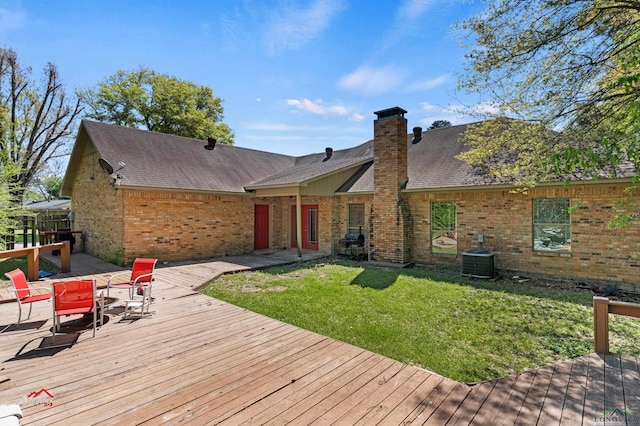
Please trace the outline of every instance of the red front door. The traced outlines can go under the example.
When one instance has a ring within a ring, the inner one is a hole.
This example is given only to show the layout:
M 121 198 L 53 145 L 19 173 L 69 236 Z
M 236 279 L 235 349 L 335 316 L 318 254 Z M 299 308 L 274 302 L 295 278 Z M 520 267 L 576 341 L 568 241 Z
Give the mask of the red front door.
M 255 205 L 254 224 L 254 250 L 269 248 L 269 205 Z
M 303 205 L 301 210 L 302 214 L 302 248 L 305 249 L 318 250 L 318 205 Z M 292 219 L 291 244 L 293 248 L 297 248 L 296 235 L 296 206 L 292 206 Z

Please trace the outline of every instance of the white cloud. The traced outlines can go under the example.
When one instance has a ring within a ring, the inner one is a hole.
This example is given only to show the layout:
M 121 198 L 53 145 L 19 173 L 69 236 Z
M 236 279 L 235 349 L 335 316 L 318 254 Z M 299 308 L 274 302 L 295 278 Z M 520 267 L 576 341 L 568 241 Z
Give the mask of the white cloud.
M 415 82 L 408 86 L 408 91 L 429 90 L 439 86 L 445 83 L 449 80 L 449 74 L 444 74 L 437 77 L 430 79 L 423 80 Z
M 472 105 L 449 105 L 444 111 L 461 115 L 465 115 L 473 117 L 482 117 L 499 115 L 503 112 L 499 104 L 494 102 L 482 102 Z
M 399 9 L 397 14 L 396 21 L 399 22 L 414 21 L 421 18 L 423 14 L 427 12 L 432 5 L 433 7 L 434 1 L 432 0 L 408 0 L 403 3 Z
M 298 49 L 315 38 L 327 28 L 332 20 L 343 7 L 342 0 L 316 0 L 305 8 L 300 8 L 292 7 L 291 3 L 286 3 L 286 7 L 272 12 L 266 30 L 266 38 L 269 48 L 274 51 L 278 51 L 282 49 Z
M 392 49 L 400 43 L 406 43 L 406 39 L 415 35 L 424 33 L 424 17 L 429 10 L 436 4 L 436 0 L 405 0 L 398 8 L 395 14 L 393 21 L 389 27 L 385 30 L 376 53 L 377 57 L 382 57 L 390 49 Z M 441 4 L 444 0 L 438 0 Z
M 342 116 L 348 114 L 347 108 L 341 105 L 334 105 L 332 106 L 326 105 L 319 99 L 315 101 L 310 100 L 305 98 L 306 99 L 288 99 L 287 102 L 288 105 L 296 107 L 297 109 L 319 115 L 327 116 L 334 115 Z
M 427 112 L 430 112 L 438 110 L 440 107 L 437 106 L 429 103 L 428 102 L 424 102 L 420 104 L 420 105 L 423 110 Z
M 430 126 L 435 120 L 446 120 L 452 123 L 452 125 L 462 124 L 470 121 L 468 116 L 466 116 L 459 111 L 456 106 L 451 106 L 443 107 L 425 102 L 420 104 L 424 116 L 418 122 L 426 127 L 425 128 Z
M 340 78 L 338 84 L 339 88 L 360 92 L 367 95 L 380 95 L 392 91 L 402 84 L 404 77 L 404 72 L 395 66 L 387 66 L 379 68 L 375 68 L 368 66 L 362 66 L 351 73 Z
M 23 12 L 17 12 L 9 10 L 4 8 L 0 8 L 0 34 L 9 30 L 15 30 L 23 28 L 25 25 L 26 17 Z
M 342 128 L 329 125 L 325 126 L 303 125 L 294 125 L 274 122 L 262 121 L 247 122 L 244 127 L 251 130 L 257 130 L 263 132 L 316 132 L 318 133 L 334 131 Z M 287 136 L 281 136 L 283 137 L 299 138 L 299 135 Z
M 361 122 L 366 118 L 361 114 L 357 113 L 353 113 L 349 119 L 350 121 Z
M 421 125 L 430 126 L 435 120 L 448 120 L 454 125 L 473 122 L 481 119 L 485 119 L 489 116 L 495 115 L 501 112 L 499 105 L 495 103 L 483 102 L 474 105 L 452 104 L 443 107 L 426 102 L 420 104 L 424 116 L 419 121 Z

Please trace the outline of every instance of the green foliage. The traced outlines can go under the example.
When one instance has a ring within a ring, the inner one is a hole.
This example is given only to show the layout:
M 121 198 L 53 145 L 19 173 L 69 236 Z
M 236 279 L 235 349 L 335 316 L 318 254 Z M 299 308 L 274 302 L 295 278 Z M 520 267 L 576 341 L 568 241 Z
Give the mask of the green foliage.
M 15 166 L 11 164 L 4 164 L 0 161 L 0 250 L 6 249 L 6 245 L 5 241 L 13 238 L 13 231 L 17 224 L 15 217 L 22 212 L 20 205 L 17 201 L 16 194 L 16 184 L 11 180 L 15 173 Z
M 435 120 L 430 126 L 428 129 L 429 130 L 440 128 L 451 127 L 451 122 L 450 122 L 447 120 Z
M 492 183 L 507 183 L 530 188 L 538 182 L 544 182 L 554 179 L 556 175 L 549 162 L 541 160 L 548 159 L 564 147 L 567 139 L 557 132 L 551 132 L 542 124 L 533 124 L 522 121 L 503 118 L 499 118 L 469 125 L 462 138 L 462 142 L 470 148 L 458 157 L 471 165 L 476 173 Z
M 58 199 L 60 196 L 60 192 L 62 184 L 63 178 L 60 176 L 49 174 L 43 177 L 38 179 L 37 189 L 40 194 L 44 199 L 49 200 Z
M 124 264 L 124 253 L 119 250 L 112 252 L 111 256 L 108 257 L 107 262 L 118 266 L 123 266 Z
M 455 231 L 456 225 L 456 202 L 431 202 L 431 230 L 438 230 Z
M 214 281 L 204 290 L 206 294 L 300 327 L 344 341 L 403 362 L 419 365 L 450 378 L 466 382 L 492 379 L 559 360 L 591 353 L 593 344 L 591 294 L 556 290 L 549 288 L 540 293 L 524 284 L 477 280 L 461 277 L 459 273 L 443 274 L 416 269 L 393 270 L 370 268 L 354 262 L 339 262 L 281 268 L 222 276 Z M 611 328 L 612 350 L 640 354 L 640 323 L 629 318 L 619 318 Z
M 143 128 L 154 131 L 205 140 L 209 137 L 215 137 L 219 143 L 233 144 L 234 133 L 226 124 L 222 123 L 223 115 L 222 99 L 214 96 L 211 88 L 179 79 L 173 76 L 158 73 L 142 66 L 140 69 L 132 71 L 121 70 L 99 82 L 95 88 L 86 90 L 84 95 L 91 109 L 87 116 L 96 120 L 130 127 Z
M 627 176 L 640 170 L 640 9 L 637 2 L 596 1 L 490 0 L 485 11 L 460 23 L 458 27 L 472 47 L 467 54 L 467 72 L 460 75 L 459 88 L 491 100 L 490 117 L 509 117 L 526 122 L 503 134 L 489 131 L 488 127 L 472 126 L 466 139 L 472 150 L 462 157 L 476 168 L 476 172 L 500 181 L 526 186 L 551 180 L 597 179 Z M 634 214 L 618 221 L 629 223 Z M 493 138 L 483 145 L 481 136 Z M 549 129 L 560 129 L 562 133 L 550 132 Z
M 28 267 L 26 255 L 25 256 L 7 259 L 0 262 L 0 281 L 8 281 L 4 274 L 8 272 L 17 268 L 21 269 L 27 276 L 28 272 Z M 50 262 L 41 257 L 39 261 L 39 271 L 46 271 L 54 273 L 59 272 L 58 268 Z

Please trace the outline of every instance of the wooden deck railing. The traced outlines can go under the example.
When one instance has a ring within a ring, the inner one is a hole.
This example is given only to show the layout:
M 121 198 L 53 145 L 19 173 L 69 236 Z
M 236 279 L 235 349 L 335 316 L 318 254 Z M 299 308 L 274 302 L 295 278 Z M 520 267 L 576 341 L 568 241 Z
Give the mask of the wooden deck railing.
M 70 272 L 71 266 L 71 258 L 70 241 L 63 241 L 61 242 L 44 245 L 28 247 L 3 251 L 0 251 L 0 259 L 11 258 L 23 256 L 27 255 L 27 266 L 28 270 L 27 277 L 28 281 L 37 281 L 39 278 L 39 253 L 56 250 L 60 250 L 61 272 Z
M 609 313 L 633 317 L 640 318 L 640 304 L 635 304 L 626 302 L 612 301 L 605 297 L 597 297 L 593 297 L 594 319 L 594 348 L 596 353 L 609 354 L 609 324 L 608 326 Z

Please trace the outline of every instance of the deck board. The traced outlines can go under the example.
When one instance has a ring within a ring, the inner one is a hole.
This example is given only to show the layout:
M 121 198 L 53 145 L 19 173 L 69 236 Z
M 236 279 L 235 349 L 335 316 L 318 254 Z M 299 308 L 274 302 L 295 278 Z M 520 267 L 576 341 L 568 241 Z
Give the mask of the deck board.
M 625 410 L 636 416 L 640 416 L 640 376 L 638 366 L 638 362 L 637 358 L 628 356 L 621 356 L 621 364 L 624 396 L 625 400 Z M 635 418 L 640 419 L 640 417 Z
M 500 411 L 495 419 L 495 425 L 510 425 L 514 424 L 535 377 L 535 371 L 528 371 L 515 376 L 515 384 L 513 385 L 507 398 L 508 402 Z
M 488 381 L 475 384 L 461 404 L 455 411 L 447 424 L 456 425 L 466 425 L 470 424 L 481 409 L 488 396 L 496 385 L 496 381 Z
M 568 386 L 563 408 L 560 424 L 581 424 L 584 414 L 584 404 L 587 386 L 587 378 L 589 367 L 589 361 L 585 358 L 578 358 L 572 363 Z
M 469 386 L 438 375 L 281 322 L 192 291 L 234 265 L 228 260 L 162 267 L 154 283 L 155 302 L 152 316 L 135 321 L 123 320 L 121 304 L 106 312 L 108 320 L 91 339 L 91 327 L 72 318 L 63 318 L 63 324 L 81 326 L 57 336 L 58 348 L 51 348 L 51 302 L 34 303 L 32 317 L 19 327 L 13 326 L 0 335 L 0 367 L 3 380 L 0 390 L 0 404 L 15 403 L 29 393 L 44 388 L 54 396 L 52 407 L 22 403 L 23 425 L 72 424 L 256 424 L 329 424 L 344 425 L 457 424 L 593 424 L 595 417 L 616 408 L 636 416 L 640 411 L 640 377 L 638 356 L 592 355 Z M 72 264 L 102 285 L 119 268 L 89 259 L 86 265 Z M 17 306 L 14 302 L 0 304 L 0 329 L 17 319 Z M 237 270 L 248 269 L 251 262 L 244 257 Z M 113 290 L 121 300 L 127 297 L 127 290 Z
M 562 415 L 563 408 L 566 397 L 567 388 L 569 381 L 572 362 L 570 361 L 556 364 L 541 411 L 538 421 L 540 424 L 551 425 L 559 425 Z

